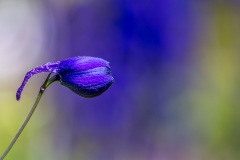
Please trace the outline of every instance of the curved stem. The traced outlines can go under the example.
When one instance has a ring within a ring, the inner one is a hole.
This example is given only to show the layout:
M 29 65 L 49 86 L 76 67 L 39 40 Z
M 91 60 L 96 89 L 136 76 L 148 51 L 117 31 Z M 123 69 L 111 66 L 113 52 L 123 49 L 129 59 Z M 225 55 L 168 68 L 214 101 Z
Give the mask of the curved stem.
M 6 156 L 13 146 L 17 140 L 18 138 L 21 134 L 23 130 L 29 121 L 35 110 L 44 92 L 49 85 L 53 82 L 57 80 L 57 76 L 56 75 L 49 79 L 49 78 L 51 74 L 51 72 L 47 77 L 45 81 L 41 87 L 37 97 L 32 107 L 23 123 L 12 140 L 8 146 L 0 157 L 0 160 L 3 160 L 5 156 Z

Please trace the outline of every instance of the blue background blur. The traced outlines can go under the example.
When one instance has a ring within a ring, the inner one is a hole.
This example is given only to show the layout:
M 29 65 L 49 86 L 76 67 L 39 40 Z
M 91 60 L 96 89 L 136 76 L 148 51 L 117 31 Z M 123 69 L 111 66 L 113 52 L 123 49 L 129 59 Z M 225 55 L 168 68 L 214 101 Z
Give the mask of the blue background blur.
M 20 102 L 15 101 L 15 93 L 26 72 L 36 66 L 49 61 L 56 61 L 70 57 L 84 55 L 101 57 L 110 62 L 115 82 L 107 91 L 100 96 L 92 99 L 83 98 L 57 83 L 53 83 L 45 93 L 35 113 L 27 127 L 6 159 L 13 160 L 141 160 L 240 160 L 240 103 L 239 99 L 240 91 L 239 55 L 240 45 L 240 2 L 236 0 L 147 0 L 103 0 L 99 1 L 73 0 L 1 0 L 0 5 L 0 67 L 0 153 L 5 149 L 24 119 L 33 103 L 39 89 L 47 74 L 35 75 L 29 82 L 23 92 Z

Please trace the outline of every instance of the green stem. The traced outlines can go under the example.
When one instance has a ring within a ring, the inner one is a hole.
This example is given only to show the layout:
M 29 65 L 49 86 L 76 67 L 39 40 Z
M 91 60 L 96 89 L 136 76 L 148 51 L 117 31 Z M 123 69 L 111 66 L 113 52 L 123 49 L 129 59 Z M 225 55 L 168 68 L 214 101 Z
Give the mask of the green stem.
M 6 156 L 13 146 L 21 134 L 23 130 L 29 121 L 35 110 L 44 92 L 49 85 L 53 82 L 57 80 L 57 76 L 56 75 L 49 79 L 49 78 L 51 74 L 51 72 L 47 77 L 45 81 L 41 87 L 37 97 L 32 107 L 23 123 L 12 140 L 8 146 L 0 157 L 0 160 L 3 160 L 5 156 Z

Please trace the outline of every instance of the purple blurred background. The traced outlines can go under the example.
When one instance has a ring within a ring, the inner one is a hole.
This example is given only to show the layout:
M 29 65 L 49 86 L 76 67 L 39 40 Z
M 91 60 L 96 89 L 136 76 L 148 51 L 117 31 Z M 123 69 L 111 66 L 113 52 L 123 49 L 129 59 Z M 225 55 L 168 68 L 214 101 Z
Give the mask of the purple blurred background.
M 239 33 L 240 21 L 238 16 L 240 12 L 240 3 L 236 0 L 221 1 L 178 0 L 126 1 L 122 0 L 86 1 L 74 0 L 66 1 L 62 0 L 20 1 L 1 1 L 0 4 L 0 24 L 0 33 L 6 37 L 1 38 L 0 52 L 3 56 L 2 61 L 9 64 L 2 65 L 2 82 L 0 100 L 5 100 L 0 109 L 1 113 L 0 128 L 0 149 L 4 149 L 26 114 L 34 99 L 45 75 L 32 78 L 23 94 L 20 103 L 14 102 L 14 92 L 20 84 L 25 72 L 36 66 L 49 61 L 55 61 L 76 56 L 94 56 L 103 58 L 110 62 L 115 82 L 108 90 L 99 97 L 88 99 L 80 97 L 68 89 L 56 83 L 51 85 L 40 104 L 35 117 L 23 133 L 22 138 L 6 158 L 13 159 L 80 160 L 165 160 L 240 159 L 240 147 L 238 123 L 239 119 L 239 58 Z M 5 74 L 4 67 L 8 65 L 12 67 Z M 18 117 L 21 110 L 22 117 L 9 119 L 9 113 L 13 117 Z M 10 121 L 20 121 L 17 124 Z M 8 90 L 7 98 L 4 98 Z M 15 106 L 19 106 L 16 111 Z

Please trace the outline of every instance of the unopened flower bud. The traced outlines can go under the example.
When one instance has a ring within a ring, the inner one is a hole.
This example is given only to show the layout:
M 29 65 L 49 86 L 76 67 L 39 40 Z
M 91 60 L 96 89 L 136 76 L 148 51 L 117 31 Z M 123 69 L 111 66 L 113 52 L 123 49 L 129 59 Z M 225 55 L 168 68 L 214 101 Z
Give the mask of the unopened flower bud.
M 27 72 L 23 81 L 17 92 L 16 97 L 18 101 L 20 99 L 21 93 L 28 80 L 34 75 L 38 73 L 45 72 L 50 72 L 56 74 L 58 78 L 57 80 L 63 85 L 67 87 L 79 95 L 85 97 L 93 97 L 101 94 L 110 87 L 114 80 L 111 74 L 111 70 L 108 62 L 100 58 L 83 56 L 79 56 L 55 62 L 50 62 L 37 67 Z

